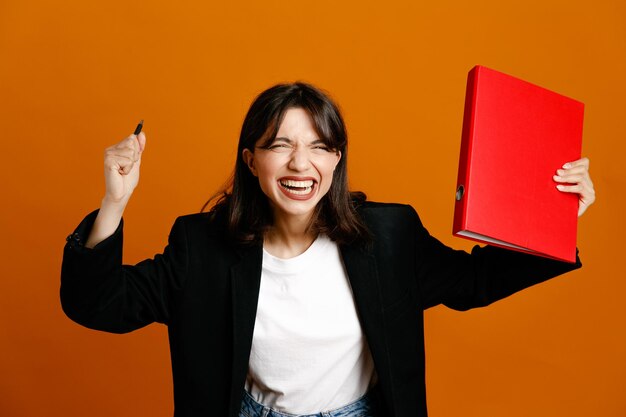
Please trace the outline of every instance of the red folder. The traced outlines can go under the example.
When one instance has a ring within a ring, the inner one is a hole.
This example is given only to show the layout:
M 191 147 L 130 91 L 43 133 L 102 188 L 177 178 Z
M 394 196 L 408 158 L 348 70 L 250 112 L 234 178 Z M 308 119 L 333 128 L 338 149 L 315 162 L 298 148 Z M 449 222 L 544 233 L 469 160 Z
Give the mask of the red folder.
M 469 72 L 467 86 L 453 228 L 454 235 L 520 251 L 575 263 L 578 201 L 578 195 L 558 191 L 552 177 L 565 162 L 577 160 L 581 155 L 584 104 L 580 102 L 524 81 L 482 66 L 476 66 Z

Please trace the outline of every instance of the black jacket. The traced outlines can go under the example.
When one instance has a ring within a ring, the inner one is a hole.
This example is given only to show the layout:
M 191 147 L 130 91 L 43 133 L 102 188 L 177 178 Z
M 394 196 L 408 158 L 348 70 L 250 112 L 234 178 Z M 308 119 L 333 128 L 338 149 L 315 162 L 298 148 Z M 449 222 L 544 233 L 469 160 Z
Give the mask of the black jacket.
M 69 239 L 64 251 L 61 288 L 61 299 L 64 311 L 74 321 L 90 328 L 117 333 L 128 332 L 156 321 L 168 325 L 174 385 L 175 417 L 238 416 L 243 395 L 255 320 L 261 274 L 262 246 L 238 248 L 226 242 L 224 223 L 210 220 L 206 213 L 178 217 L 171 231 L 164 253 L 134 266 L 122 265 L 122 223 L 113 235 L 90 250 L 80 245 L 88 235 L 97 212 L 86 217 Z M 374 361 L 378 377 L 378 392 L 387 417 L 426 417 L 423 326 L 423 310 L 441 303 L 458 310 L 484 306 L 527 287 L 581 266 L 580 261 L 570 264 L 492 247 L 474 247 L 471 254 L 446 247 L 427 232 L 416 213 L 409 205 L 365 203 L 359 211 L 373 235 L 372 247 L 339 246 L 354 295 L 357 309 Z

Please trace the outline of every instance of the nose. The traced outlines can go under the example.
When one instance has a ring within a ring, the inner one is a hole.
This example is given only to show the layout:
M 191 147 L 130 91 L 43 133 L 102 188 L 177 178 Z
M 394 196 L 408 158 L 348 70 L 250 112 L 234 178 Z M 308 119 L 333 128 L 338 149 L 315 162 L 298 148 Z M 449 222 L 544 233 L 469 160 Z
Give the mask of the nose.
M 308 151 L 305 147 L 301 147 L 297 146 L 291 153 L 289 162 L 288 166 L 291 170 L 298 171 L 304 171 L 310 167 L 310 156 Z

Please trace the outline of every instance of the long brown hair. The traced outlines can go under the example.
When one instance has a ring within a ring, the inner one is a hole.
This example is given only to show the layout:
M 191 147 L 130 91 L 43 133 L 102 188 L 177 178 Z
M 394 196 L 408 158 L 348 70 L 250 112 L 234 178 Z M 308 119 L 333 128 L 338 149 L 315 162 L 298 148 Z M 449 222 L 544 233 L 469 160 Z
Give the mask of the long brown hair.
M 309 84 L 301 82 L 275 85 L 259 94 L 251 105 L 243 122 L 238 145 L 236 164 L 232 178 L 223 190 L 207 201 L 203 208 L 203 212 L 213 200 L 218 199 L 210 211 L 213 216 L 226 216 L 227 227 L 230 238 L 241 245 L 261 242 L 264 234 L 273 224 L 273 216 L 268 199 L 262 191 L 256 177 L 251 173 L 242 156 L 244 148 L 253 152 L 258 141 L 262 140 L 260 146 L 266 145 L 274 140 L 287 110 L 291 108 L 301 108 L 308 112 L 319 137 L 330 149 L 341 152 L 342 156 L 334 172 L 330 189 L 317 205 L 309 225 L 309 231 L 325 234 L 338 243 L 368 242 L 370 234 L 356 211 L 356 207 L 365 200 L 365 194 L 358 192 L 350 192 L 348 188 L 347 171 L 347 134 L 344 122 L 338 107 L 323 91 Z

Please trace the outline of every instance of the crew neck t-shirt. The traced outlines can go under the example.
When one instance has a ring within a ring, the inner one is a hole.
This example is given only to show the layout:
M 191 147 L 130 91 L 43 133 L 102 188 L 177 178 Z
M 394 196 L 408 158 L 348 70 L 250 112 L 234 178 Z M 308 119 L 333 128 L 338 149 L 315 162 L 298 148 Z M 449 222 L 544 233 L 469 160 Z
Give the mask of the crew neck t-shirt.
M 276 258 L 263 249 L 263 257 L 260 290 L 246 385 L 246 389 L 256 401 L 275 410 L 295 414 L 310 414 L 338 408 L 353 402 L 365 394 L 375 378 L 373 361 L 359 322 L 352 292 L 337 244 L 324 235 L 320 235 L 303 254 L 287 259 Z

